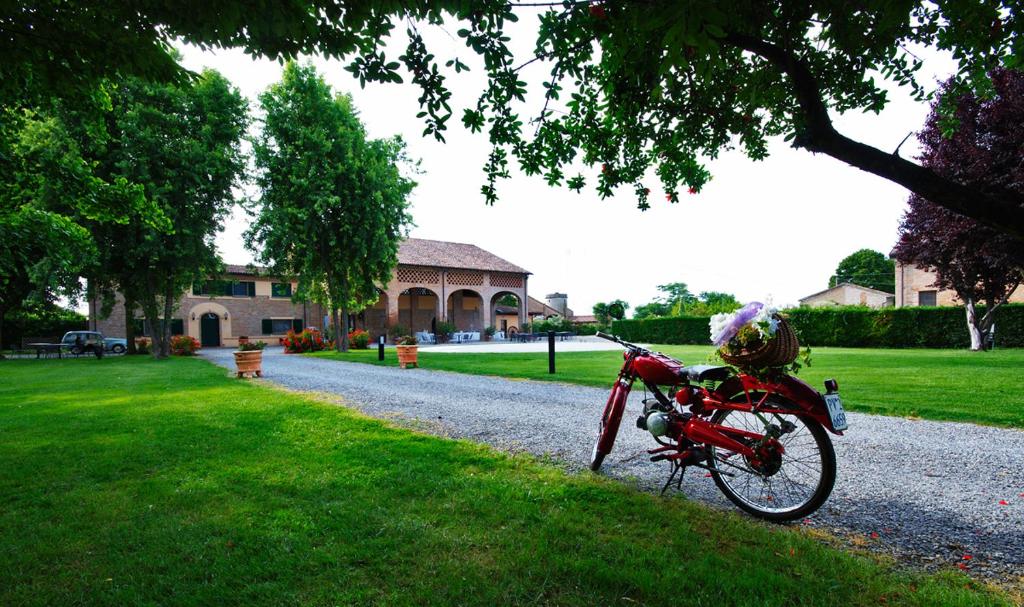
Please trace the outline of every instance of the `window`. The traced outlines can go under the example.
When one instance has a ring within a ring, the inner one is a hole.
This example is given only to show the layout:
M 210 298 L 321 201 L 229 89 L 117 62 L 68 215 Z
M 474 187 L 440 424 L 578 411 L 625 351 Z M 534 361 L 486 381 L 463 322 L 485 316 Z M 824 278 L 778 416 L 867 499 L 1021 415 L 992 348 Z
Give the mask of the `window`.
M 271 293 L 272 297 L 288 298 L 292 297 L 292 287 L 291 283 L 271 283 Z
M 255 297 L 255 282 L 251 281 L 241 281 L 232 283 L 232 295 L 236 297 Z
M 255 282 L 251 281 L 237 281 L 209 280 L 202 283 L 197 283 L 193 285 L 193 295 L 221 296 L 246 297 L 255 297 Z
M 937 306 L 937 291 L 933 290 L 927 291 L 918 291 L 918 306 Z
M 281 335 L 286 334 L 290 329 L 300 333 L 303 329 L 303 319 L 262 319 L 262 333 L 265 335 Z
M 148 320 L 142 319 L 133 319 L 134 331 L 136 337 L 140 336 L 151 337 L 153 334 L 152 328 Z M 181 335 L 185 334 L 183 319 L 177 318 L 171 320 L 171 335 Z

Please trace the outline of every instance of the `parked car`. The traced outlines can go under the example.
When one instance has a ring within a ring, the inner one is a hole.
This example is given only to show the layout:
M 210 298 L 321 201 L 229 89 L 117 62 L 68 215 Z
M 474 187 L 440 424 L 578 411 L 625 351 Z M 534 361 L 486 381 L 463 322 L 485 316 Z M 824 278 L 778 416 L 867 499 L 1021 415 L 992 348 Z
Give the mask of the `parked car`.
M 94 352 L 97 344 L 101 344 L 104 350 L 116 354 L 121 354 L 125 352 L 127 348 L 127 340 L 123 338 L 105 338 L 102 333 L 91 331 L 68 331 L 63 337 L 61 341 L 62 345 L 69 348 L 70 352 L 77 355 L 87 352 Z

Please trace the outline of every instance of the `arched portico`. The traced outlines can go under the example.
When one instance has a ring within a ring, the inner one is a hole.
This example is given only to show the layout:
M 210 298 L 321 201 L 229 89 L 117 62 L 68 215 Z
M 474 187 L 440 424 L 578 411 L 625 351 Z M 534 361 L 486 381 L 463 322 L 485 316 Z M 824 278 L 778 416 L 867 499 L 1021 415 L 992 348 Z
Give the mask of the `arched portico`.
M 203 339 L 203 330 L 204 316 L 207 329 L 207 338 L 213 327 L 212 323 L 217 322 L 216 329 L 218 346 L 223 345 L 225 340 L 233 337 L 230 314 L 224 306 L 212 301 L 205 301 L 195 305 L 188 311 L 187 318 L 188 327 L 187 334 L 194 337 L 202 343 Z
M 459 289 L 454 291 L 449 295 L 447 303 L 447 321 L 455 325 L 458 331 L 483 331 L 485 327 L 484 322 L 484 300 L 480 293 L 471 289 Z
M 499 291 L 492 296 L 490 302 L 490 312 L 489 325 L 495 327 L 496 331 L 508 334 L 521 331 L 520 321 L 523 305 L 520 295 L 512 291 Z
M 436 323 L 441 319 L 437 319 L 439 297 L 433 290 L 423 287 L 414 287 L 402 291 L 398 297 L 398 306 L 397 323 L 413 333 L 424 331 L 431 333 L 435 331 Z

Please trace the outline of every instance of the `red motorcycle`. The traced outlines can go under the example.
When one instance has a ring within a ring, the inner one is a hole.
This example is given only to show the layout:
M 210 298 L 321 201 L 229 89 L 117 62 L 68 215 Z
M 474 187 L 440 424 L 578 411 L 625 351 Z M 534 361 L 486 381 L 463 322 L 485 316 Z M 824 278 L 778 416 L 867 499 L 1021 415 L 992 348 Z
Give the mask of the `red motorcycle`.
M 598 470 L 607 454 L 611 452 L 632 386 L 639 379 L 650 396 L 643 399 L 643 410 L 635 425 L 649 432 L 660 445 L 648 451 L 652 461 L 670 461 L 672 471 L 662 490 L 662 494 L 674 481 L 679 489 L 686 468 L 691 466 L 707 470 L 721 491 L 738 507 L 757 517 L 778 522 L 800 519 L 816 511 L 830 495 L 836 476 L 836 457 L 827 430 L 841 436 L 848 426 L 835 379 L 825 380 L 825 395 L 795 377 L 783 375 L 768 381 L 735 372 L 731 367 L 702 365 L 684 366 L 680 361 L 603 333 L 596 335 L 625 346 L 623 364 L 603 412 L 589 467 Z

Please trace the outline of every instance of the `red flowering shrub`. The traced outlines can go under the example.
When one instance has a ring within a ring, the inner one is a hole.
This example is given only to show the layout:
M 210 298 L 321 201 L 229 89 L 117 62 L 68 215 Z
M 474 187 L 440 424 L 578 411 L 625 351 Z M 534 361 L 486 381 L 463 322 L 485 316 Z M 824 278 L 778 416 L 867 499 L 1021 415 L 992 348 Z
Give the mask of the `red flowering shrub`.
M 360 329 L 356 329 L 348 334 L 350 346 L 356 349 L 368 349 L 370 338 L 369 334 L 364 330 Z
M 309 329 L 304 329 L 300 334 L 290 330 L 283 339 L 283 343 L 286 353 L 299 353 L 324 350 L 325 342 L 322 335 L 319 331 Z
M 194 337 L 186 335 L 177 335 L 171 337 L 170 346 L 171 354 L 179 356 L 193 356 L 201 348 L 199 341 Z

